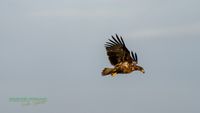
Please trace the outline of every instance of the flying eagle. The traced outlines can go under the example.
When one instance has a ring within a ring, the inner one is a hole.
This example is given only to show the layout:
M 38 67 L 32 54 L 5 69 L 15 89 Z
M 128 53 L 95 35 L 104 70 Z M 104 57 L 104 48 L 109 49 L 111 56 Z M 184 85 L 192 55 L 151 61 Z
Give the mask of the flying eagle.
M 113 68 L 104 68 L 102 72 L 102 75 L 105 76 L 111 74 L 111 76 L 115 76 L 119 73 L 124 74 L 130 73 L 134 71 L 139 71 L 143 73 L 145 72 L 143 68 L 142 67 L 137 65 L 138 63 L 138 61 L 137 54 L 132 52 L 131 50 L 131 52 L 127 49 L 122 37 L 120 35 L 120 39 L 116 33 L 116 37 L 112 36 L 111 35 L 112 39 L 113 40 L 109 39 L 109 42 L 106 42 L 105 46 L 107 53 L 109 59 L 111 64 L 115 67 Z

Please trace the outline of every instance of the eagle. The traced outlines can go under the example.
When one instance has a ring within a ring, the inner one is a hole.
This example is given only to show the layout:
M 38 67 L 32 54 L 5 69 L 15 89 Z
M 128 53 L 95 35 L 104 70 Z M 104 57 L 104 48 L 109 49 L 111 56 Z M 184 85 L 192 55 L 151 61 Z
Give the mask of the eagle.
M 130 73 L 134 71 L 139 71 L 143 73 L 145 73 L 144 68 L 136 64 L 138 64 L 138 59 L 137 54 L 132 51 L 130 52 L 127 48 L 123 40 L 122 36 L 119 37 L 116 33 L 116 37 L 112 36 L 111 35 L 112 39 L 107 39 L 110 41 L 106 42 L 105 47 L 107 52 L 108 58 L 110 62 L 114 67 L 115 68 L 104 68 L 102 72 L 102 76 L 110 75 L 114 77 L 115 76 L 119 73 L 120 74 L 126 74 Z

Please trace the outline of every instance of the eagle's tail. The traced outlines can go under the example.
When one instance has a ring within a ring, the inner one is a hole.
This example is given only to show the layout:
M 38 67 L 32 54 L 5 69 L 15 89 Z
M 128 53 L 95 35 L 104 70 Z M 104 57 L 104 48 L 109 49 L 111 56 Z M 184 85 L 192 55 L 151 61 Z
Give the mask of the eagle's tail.
M 104 70 L 102 72 L 102 76 L 105 76 L 111 74 L 113 70 L 113 68 L 104 68 Z

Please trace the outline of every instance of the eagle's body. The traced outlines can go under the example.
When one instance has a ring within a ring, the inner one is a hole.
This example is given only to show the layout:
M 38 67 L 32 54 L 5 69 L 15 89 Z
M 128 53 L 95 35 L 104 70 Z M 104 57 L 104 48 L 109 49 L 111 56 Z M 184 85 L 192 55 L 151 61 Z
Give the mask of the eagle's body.
M 137 70 L 143 72 L 144 74 L 144 69 L 141 67 L 137 65 L 137 53 L 133 54 L 133 52 L 132 51 L 130 55 L 130 53 L 128 49 L 127 49 L 123 40 L 121 36 L 120 39 L 117 34 L 115 39 L 112 35 L 113 40 L 111 40 L 109 39 L 110 42 L 107 42 L 105 45 L 107 52 L 107 54 L 111 63 L 114 67 L 115 68 L 104 68 L 104 71 L 103 69 L 102 74 L 103 76 L 111 74 L 113 76 L 114 76 L 119 73 L 121 74 L 125 74 L 130 73 Z

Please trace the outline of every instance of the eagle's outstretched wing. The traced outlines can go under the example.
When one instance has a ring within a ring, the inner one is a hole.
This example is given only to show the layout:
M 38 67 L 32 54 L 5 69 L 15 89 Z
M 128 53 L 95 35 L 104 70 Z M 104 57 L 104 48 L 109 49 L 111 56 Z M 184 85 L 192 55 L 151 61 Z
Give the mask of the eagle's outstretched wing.
M 107 51 L 107 54 L 109 58 L 111 64 L 114 65 L 118 64 L 119 63 L 127 61 L 127 62 L 132 63 L 137 63 L 137 56 L 136 52 L 135 55 L 132 51 L 130 55 L 130 51 L 127 49 L 125 44 L 121 36 L 120 35 L 120 39 L 116 33 L 116 39 L 113 35 L 112 38 L 114 40 L 109 39 L 110 42 L 106 42 L 105 46 Z

